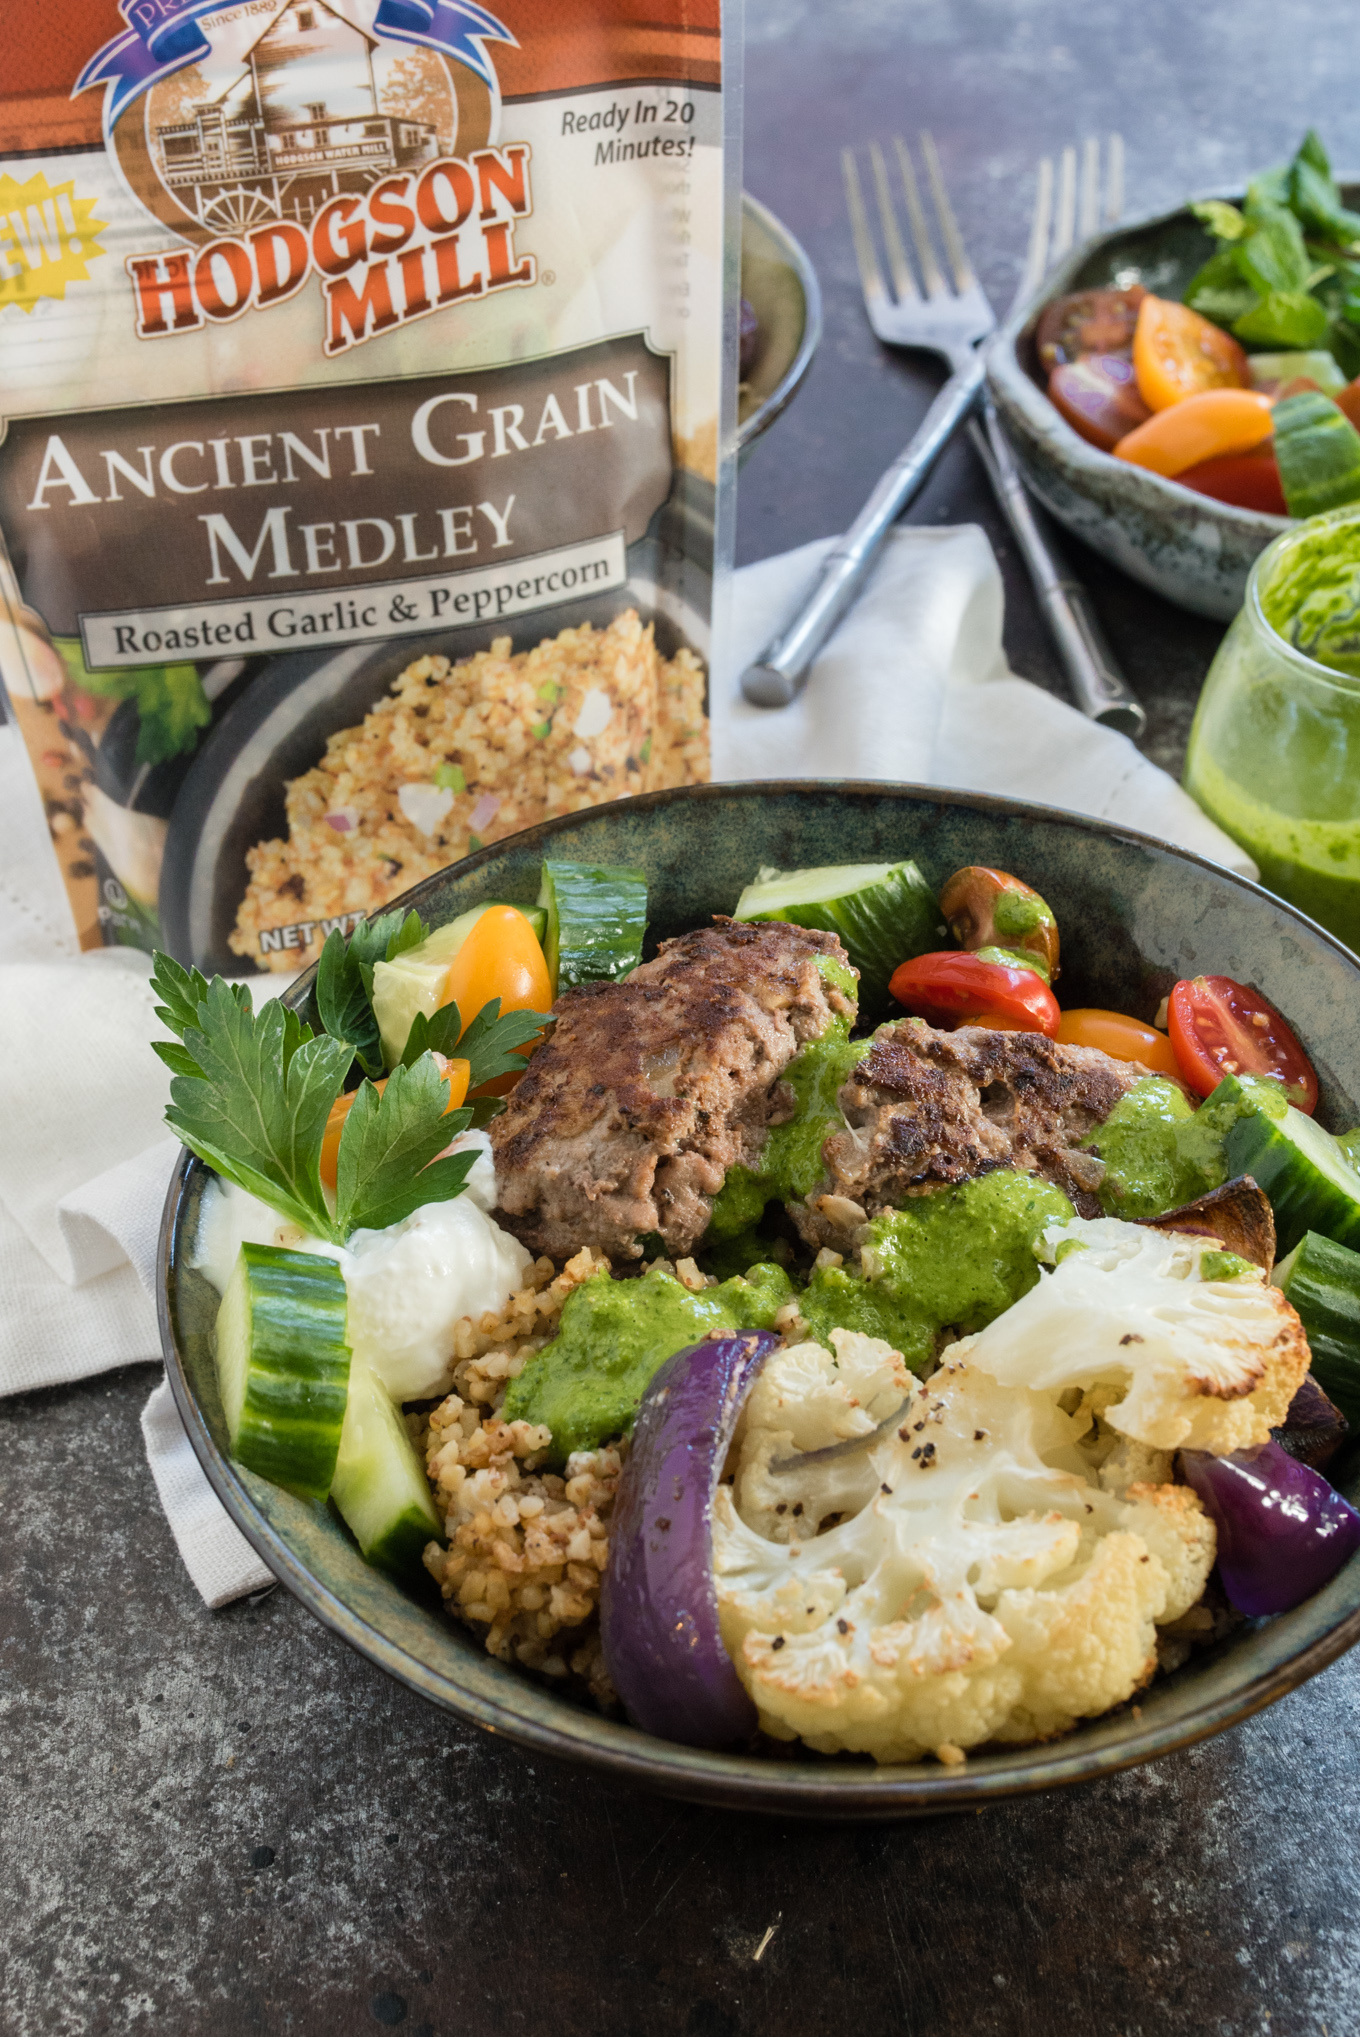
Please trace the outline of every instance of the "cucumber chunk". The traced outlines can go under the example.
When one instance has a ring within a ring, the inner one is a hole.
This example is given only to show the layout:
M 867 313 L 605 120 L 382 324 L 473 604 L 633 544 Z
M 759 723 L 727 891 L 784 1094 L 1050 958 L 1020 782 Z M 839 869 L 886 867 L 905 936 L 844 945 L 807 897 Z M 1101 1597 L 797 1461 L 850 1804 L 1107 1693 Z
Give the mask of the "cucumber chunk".
M 1313 1374 L 1353 1427 L 1360 1427 L 1360 1253 L 1309 1230 L 1287 1258 L 1278 1264 L 1272 1277 L 1300 1317 L 1309 1344 Z
M 1309 1117 L 1289 1105 L 1269 1110 L 1259 1101 L 1227 1129 L 1223 1148 L 1229 1175 L 1250 1174 L 1267 1195 L 1273 1208 L 1280 1251 L 1288 1254 L 1309 1230 L 1351 1247 L 1360 1248 L 1360 1177 L 1333 1137 Z
M 216 1359 L 232 1455 L 256 1474 L 307 1499 L 324 1499 L 332 1482 L 344 1419 L 350 1367 L 345 1280 L 333 1258 L 244 1242 L 218 1312 Z
M 554 994 L 589 981 L 616 980 L 626 975 L 641 962 L 647 917 L 647 883 L 643 871 L 611 866 L 595 866 L 562 861 L 544 861 L 539 901 L 547 920 L 544 949 Z
M 354 1364 L 330 1494 L 368 1562 L 398 1576 L 420 1571 L 422 1551 L 431 1539 L 443 1539 L 443 1527 L 436 1512 L 425 1471 L 399 1410 L 368 1365 Z
M 372 999 L 387 1068 L 399 1065 L 415 1016 L 419 1011 L 431 1019 L 443 1001 L 449 966 L 482 915 L 500 901 L 492 901 L 467 911 L 444 926 L 434 929 L 422 942 L 390 961 L 378 961 L 374 967 Z M 514 906 L 528 920 L 541 943 L 547 918 L 539 907 Z M 464 1023 L 474 1014 L 464 1013 Z
M 743 891 L 734 911 L 735 919 L 782 921 L 837 933 L 860 976 L 859 997 L 862 1014 L 881 1012 L 888 1003 L 888 979 L 901 962 L 938 948 L 947 936 L 938 903 L 916 864 L 909 860 L 896 863 L 832 866 L 786 873 L 767 867 Z

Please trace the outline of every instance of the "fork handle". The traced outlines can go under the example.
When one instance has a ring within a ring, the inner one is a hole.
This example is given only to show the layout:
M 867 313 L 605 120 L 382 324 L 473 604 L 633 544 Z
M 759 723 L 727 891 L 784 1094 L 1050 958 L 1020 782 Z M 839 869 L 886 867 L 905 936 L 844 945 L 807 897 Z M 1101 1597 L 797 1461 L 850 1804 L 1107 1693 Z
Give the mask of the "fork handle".
M 1103 633 L 1087 591 L 1040 528 L 993 404 L 986 400 L 982 418 L 970 421 L 970 435 L 1019 547 L 1078 707 L 1089 718 L 1138 740 L 1146 732 L 1147 712 L 1132 692 Z
M 921 487 L 938 456 L 975 403 L 983 383 L 984 363 L 979 353 L 957 368 L 934 398 L 917 432 L 879 481 L 849 530 L 826 557 L 814 588 L 795 618 L 742 675 L 741 690 L 749 703 L 774 709 L 788 705 L 802 688 L 810 666 L 858 592 L 892 524 Z

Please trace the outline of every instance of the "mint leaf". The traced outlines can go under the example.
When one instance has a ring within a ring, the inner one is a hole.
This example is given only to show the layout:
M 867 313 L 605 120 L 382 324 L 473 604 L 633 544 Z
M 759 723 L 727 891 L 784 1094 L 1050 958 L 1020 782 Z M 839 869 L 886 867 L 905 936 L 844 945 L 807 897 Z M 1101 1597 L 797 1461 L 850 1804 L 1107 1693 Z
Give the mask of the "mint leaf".
M 1190 204 L 1189 209 L 1211 235 L 1226 242 L 1241 239 L 1247 230 L 1247 222 L 1238 208 L 1225 201 L 1211 199 Z
M 381 1093 L 369 1082 L 362 1084 L 344 1124 L 337 1160 L 336 1225 L 346 1237 L 356 1228 L 383 1229 L 404 1219 L 419 1207 L 457 1197 L 477 1154 L 470 1152 L 434 1159 L 470 1122 L 467 1111 L 447 1112 L 448 1086 L 432 1056 L 425 1055 L 412 1066 L 394 1069 Z
M 273 1000 L 257 1016 L 219 976 L 208 986 L 192 1027 L 186 1029 L 183 1044 L 199 1072 L 175 1074 L 166 1120 L 201 1159 L 308 1231 L 330 1242 L 343 1243 L 344 1233 L 330 1217 L 319 1175 L 319 1156 L 327 1118 L 353 1057 L 347 1043 L 314 1035 L 295 1014 Z
M 1325 344 L 1329 329 L 1328 313 L 1320 300 L 1300 290 L 1266 293 L 1251 310 L 1231 322 L 1235 337 L 1258 347 L 1286 351 L 1305 351 Z

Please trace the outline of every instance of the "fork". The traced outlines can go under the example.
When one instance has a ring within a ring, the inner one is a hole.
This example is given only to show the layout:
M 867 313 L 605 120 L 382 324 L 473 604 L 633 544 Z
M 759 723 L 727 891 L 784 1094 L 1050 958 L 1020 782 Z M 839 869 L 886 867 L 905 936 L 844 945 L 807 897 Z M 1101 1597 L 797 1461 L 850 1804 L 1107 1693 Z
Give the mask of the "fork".
M 1146 731 L 1147 714 L 1128 685 L 1101 628 L 1088 593 L 1039 524 L 990 396 L 984 391 L 982 417 L 969 419 L 969 434 L 1029 571 L 1035 594 L 1052 635 L 1077 705 L 1088 717 L 1137 739 Z M 1094 236 L 1101 223 L 1101 151 L 1097 137 L 1083 141 L 1079 199 L 1075 147 L 1066 147 L 1060 157 L 1056 191 L 1052 159 L 1040 160 L 1028 253 L 1007 319 L 1009 323 L 1037 293 L 1046 275 L 1071 252 L 1077 230 L 1083 241 Z M 1116 224 L 1123 207 L 1123 140 L 1118 134 L 1108 137 L 1104 190 L 1104 224 Z
M 857 593 L 894 521 L 919 490 L 940 452 L 978 399 L 985 369 L 979 343 L 995 329 L 995 316 L 972 271 L 947 196 L 933 139 L 925 132 L 919 140 L 940 239 L 954 281 L 951 289 L 937 260 L 910 154 L 899 137 L 894 148 L 920 273 L 919 287 L 906 253 L 882 150 L 873 142 L 869 154 L 891 280 L 891 289 L 879 264 L 853 151 L 844 150 L 842 160 L 853 239 L 870 324 L 881 341 L 937 353 L 949 364 L 950 374 L 909 443 L 880 479 L 849 530 L 827 556 L 814 589 L 793 621 L 742 676 L 742 692 L 755 706 L 784 707 L 800 692 L 810 665 Z

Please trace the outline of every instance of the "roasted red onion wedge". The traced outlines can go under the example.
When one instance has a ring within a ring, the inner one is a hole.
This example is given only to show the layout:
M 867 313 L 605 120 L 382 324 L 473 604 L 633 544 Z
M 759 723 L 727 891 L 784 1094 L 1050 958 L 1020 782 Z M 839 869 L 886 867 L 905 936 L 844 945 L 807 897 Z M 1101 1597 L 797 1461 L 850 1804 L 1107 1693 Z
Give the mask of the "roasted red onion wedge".
M 676 1354 L 656 1374 L 642 1400 L 613 1511 L 601 1608 L 601 1634 L 607 1670 L 633 1723 L 656 1736 L 696 1747 L 722 1748 L 751 1737 L 758 1717 L 721 1640 L 712 1568 L 712 1504 L 730 1442 L 749 1389 L 779 1338 L 771 1332 L 757 1331 L 710 1340 Z
M 1214 1522 L 1218 1538 L 1218 1569 L 1229 1600 L 1239 1611 L 1252 1616 L 1274 1615 L 1295 1607 L 1327 1583 L 1360 1545 L 1360 1516 L 1319 1472 L 1293 1458 L 1272 1441 L 1222 1457 L 1187 1450 L 1179 1457 L 1184 1477 L 1198 1494 Z

